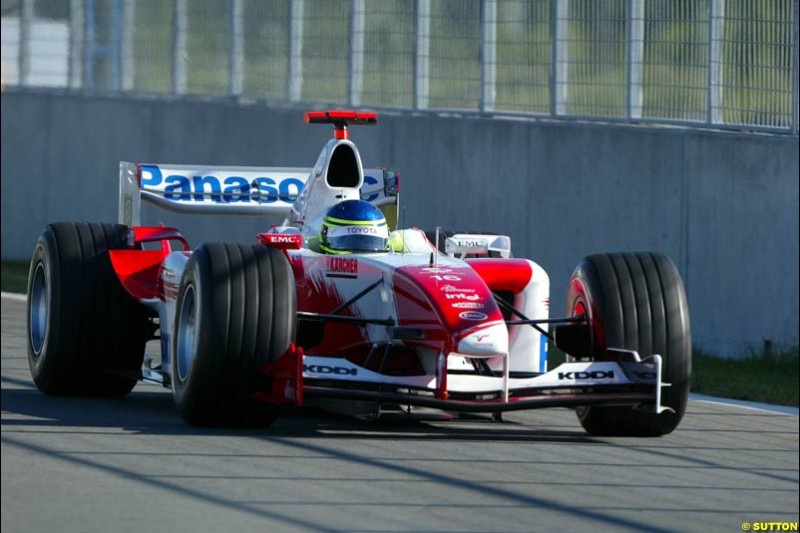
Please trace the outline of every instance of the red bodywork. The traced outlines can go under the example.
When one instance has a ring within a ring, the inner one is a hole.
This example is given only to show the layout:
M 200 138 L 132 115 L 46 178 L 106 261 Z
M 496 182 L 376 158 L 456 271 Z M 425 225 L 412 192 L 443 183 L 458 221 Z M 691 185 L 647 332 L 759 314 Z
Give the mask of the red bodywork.
M 112 265 L 124 289 L 136 300 L 147 300 L 157 298 L 161 292 L 160 275 L 163 261 L 173 251 L 171 242 L 176 241 L 181 244 L 183 251 L 188 252 L 189 244 L 176 228 L 159 226 L 154 227 L 143 226 L 132 228 L 128 244 L 130 249 L 116 250 L 109 250 Z M 143 250 L 141 245 L 151 242 L 160 242 L 160 250 Z

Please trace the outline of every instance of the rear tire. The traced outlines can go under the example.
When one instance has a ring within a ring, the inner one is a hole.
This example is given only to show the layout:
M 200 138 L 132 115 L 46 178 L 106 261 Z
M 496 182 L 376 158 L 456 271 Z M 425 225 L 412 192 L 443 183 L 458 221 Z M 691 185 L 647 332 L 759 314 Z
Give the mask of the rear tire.
M 212 243 L 202 245 L 194 252 L 183 273 L 177 302 L 173 342 L 172 378 L 174 399 L 180 415 L 187 423 L 203 426 L 266 426 L 277 417 L 277 409 L 254 399 L 254 394 L 267 388 L 267 379 L 258 373 L 260 368 L 279 359 L 288 350 L 296 335 L 296 292 L 291 266 L 281 251 L 271 248 L 232 244 Z
M 39 390 L 47 394 L 65 395 L 121 396 L 130 392 L 135 385 L 141 368 L 150 328 L 147 309 L 130 297 L 124 290 L 111 265 L 108 250 L 126 248 L 128 228 L 124 225 L 88 223 L 58 223 L 48 225 L 38 238 L 31 261 L 28 284 L 28 309 L 27 324 L 29 365 L 34 382 Z
M 682 280 L 675 266 L 667 256 L 657 253 L 614 253 L 593 255 L 585 258 L 574 271 L 568 290 L 567 315 L 574 316 L 586 313 L 590 319 L 591 331 L 591 352 L 596 360 L 609 360 L 607 348 L 619 348 L 635 350 L 643 357 L 658 353 L 663 358 L 662 381 L 671 385 L 662 389 L 662 405 L 675 410 L 658 414 L 629 407 L 578 407 L 576 412 L 583 427 L 592 435 L 657 436 L 668 434 L 676 428 L 685 412 L 690 387 L 691 371 L 691 338 L 688 306 Z

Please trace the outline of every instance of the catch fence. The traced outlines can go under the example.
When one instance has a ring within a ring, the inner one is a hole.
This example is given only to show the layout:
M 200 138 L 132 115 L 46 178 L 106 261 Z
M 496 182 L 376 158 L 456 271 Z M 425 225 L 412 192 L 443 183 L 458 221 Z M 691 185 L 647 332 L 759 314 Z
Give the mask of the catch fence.
M 798 0 L 16 0 L 2 2 L 2 86 L 57 87 L 83 91 L 211 96 L 355 107 L 648 123 L 665 123 L 740 130 L 761 130 L 794 134 L 798 132 Z

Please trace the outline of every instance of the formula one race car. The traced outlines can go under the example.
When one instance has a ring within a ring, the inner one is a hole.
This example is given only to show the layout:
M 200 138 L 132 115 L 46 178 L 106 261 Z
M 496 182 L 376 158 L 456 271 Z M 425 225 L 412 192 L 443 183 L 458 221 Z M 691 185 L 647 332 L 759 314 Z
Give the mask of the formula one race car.
M 306 123 L 333 123 L 335 137 L 324 146 L 313 168 L 230 168 L 120 163 L 120 224 L 62 223 L 47 225 L 35 245 L 28 282 L 28 345 L 30 369 L 37 387 L 46 394 L 114 396 L 128 394 L 139 379 L 172 388 L 177 410 L 188 423 L 200 425 L 267 424 L 279 414 L 281 404 L 312 404 L 366 418 L 376 418 L 383 410 L 431 408 L 451 413 L 484 412 L 499 417 L 503 411 L 559 406 L 574 407 L 584 428 L 593 435 L 664 435 L 675 429 L 685 412 L 690 382 L 691 351 L 688 309 L 682 281 L 671 260 L 659 253 L 616 253 L 585 257 L 571 276 L 564 318 L 549 317 L 549 277 L 534 261 L 512 257 L 508 236 L 398 228 L 399 172 L 391 169 L 363 169 L 359 152 L 349 138 L 348 125 L 377 123 L 376 114 L 348 111 L 316 111 L 305 114 Z M 205 243 L 192 250 L 177 228 L 140 225 L 140 207 L 143 200 L 173 211 L 209 214 L 246 214 L 286 219 L 257 236 L 256 245 Z M 567 362 L 547 371 L 548 341 L 567 354 Z M 145 354 L 145 343 L 160 338 L 161 360 Z

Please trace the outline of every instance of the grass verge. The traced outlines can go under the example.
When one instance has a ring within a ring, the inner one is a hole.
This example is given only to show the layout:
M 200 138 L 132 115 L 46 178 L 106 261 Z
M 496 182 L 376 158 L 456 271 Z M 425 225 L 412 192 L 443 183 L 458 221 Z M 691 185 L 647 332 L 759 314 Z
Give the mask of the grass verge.
M 773 353 L 752 353 L 745 358 L 735 359 L 723 359 L 695 350 L 693 354 L 693 367 L 692 392 L 741 400 L 761 402 L 798 407 L 798 373 L 800 369 L 798 362 L 798 347 Z
M 790 349 L 768 354 L 754 352 L 742 359 L 725 359 L 707 354 L 697 349 L 693 350 L 692 392 L 732 399 L 798 407 L 798 374 L 800 370 L 798 362 L 798 346 Z M 565 354 L 552 346 L 548 355 L 548 366 L 551 370 L 565 361 Z
M 0 275 L 2 291 L 7 292 L 26 293 L 27 289 L 27 281 L 29 264 L 26 262 L 18 262 L 4 261 L 0 263 L 1 269 Z
M 695 349 L 693 355 L 693 369 L 692 392 L 734 399 L 761 402 L 798 407 L 798 375 L 800 371 L 798 363 L 798 347 L 768 354 L 754 352 L 747 357 L 739 359 L 722 359 Z M 2 291 L 25 293 L 27 288 L 28 262 L 3 262 L 2 263 Z M 551 346 L 549 354 L 549 368 L 554 368 L 566 360 L 563 352 Z

